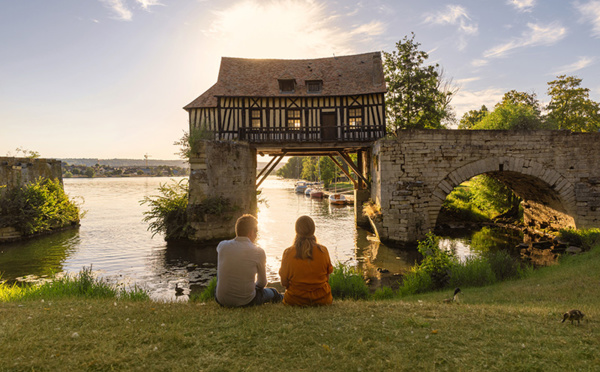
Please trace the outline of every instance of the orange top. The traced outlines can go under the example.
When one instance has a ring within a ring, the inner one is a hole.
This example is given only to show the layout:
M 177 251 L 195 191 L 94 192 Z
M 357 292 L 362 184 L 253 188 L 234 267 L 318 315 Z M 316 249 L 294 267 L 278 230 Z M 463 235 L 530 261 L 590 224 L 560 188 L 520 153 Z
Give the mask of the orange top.
M 321 249 L 316 246 L 312 250 L 313 259 L 300 259 L 295 257 L 296 251 L 294 246 L 286 249 L 283 254 L 281 267 L 279 273 L 281 279 L 281 283 L 286 289 L 283 302 L 289 305 L 327 305 L 332 303 L 331 289 L 328 280 L 330 275 L 333 271 L 333 267 L 331 263 L 329 254 L 326 248 L 320 245 Z

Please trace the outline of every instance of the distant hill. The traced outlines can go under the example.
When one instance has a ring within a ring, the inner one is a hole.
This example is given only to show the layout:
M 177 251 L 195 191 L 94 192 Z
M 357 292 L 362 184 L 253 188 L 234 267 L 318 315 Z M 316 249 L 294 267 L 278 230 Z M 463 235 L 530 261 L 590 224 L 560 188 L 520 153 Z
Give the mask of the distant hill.
M 70 165 L 83 165 L 91 167 L 97 164 L 101 165 L 105 165 L 113 167 L 143 167 L 147 165 L 150 166 L 175 166 L 185 168 L 189 168 L 189 163 L 182 160 L 171 160 L 149 159 L 147 161 L 144 159 L 108 159 L 86 158 L 64 158 L 59 160 Z

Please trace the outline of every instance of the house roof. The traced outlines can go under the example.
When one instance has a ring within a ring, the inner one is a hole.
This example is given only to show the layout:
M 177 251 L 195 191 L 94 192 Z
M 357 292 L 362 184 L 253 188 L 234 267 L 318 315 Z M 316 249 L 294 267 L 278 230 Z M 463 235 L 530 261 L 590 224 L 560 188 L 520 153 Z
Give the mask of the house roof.
M 217 83 L 185 107 L 186 110 L 194 108 L 211 107 L 217 107 L 217 97 L 223 96 L 232 97 L 268 97 L 337 96 L 376 93 L 384 93 L 386 89 L 380 51 L 362 54 L 327 58 L 295 60 L 271 59 L 251 59 L 222 57 Z M 294 79 L 297 87 L 293 93 L 280 93 L 278 79 Z M 306 81 L 322 80 L 322 91 L 318 93 L 307 93 Z

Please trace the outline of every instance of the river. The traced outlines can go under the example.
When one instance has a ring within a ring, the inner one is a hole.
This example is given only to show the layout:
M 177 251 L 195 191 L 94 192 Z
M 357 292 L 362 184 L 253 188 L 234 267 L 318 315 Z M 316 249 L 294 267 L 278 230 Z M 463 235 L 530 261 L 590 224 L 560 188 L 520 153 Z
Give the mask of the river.
M 34 280 L 62 272 L 75 273 L 90 265 L 99 276 L 126 286 L 136 284 L 146 288 L 154 300 L 185 300 L 190 293 L 200 291 L 216 273 L 216 244 L 167 244 L 159 233 L 153 237 L 142 220 L 148 206 L 139 204 L 145 196 L 156 195 L 159 185 L 174 181 L 168 178 L 64 178 L 64 189 L 70 197 L 80 202 L 86 213 L 79 228 L 29 240 L 0 246 L 0 280 Z M 320 243 L 328 248 L 333 262 L 356 266 L 368 276 L 373 286 L 394 282 L 417 262 L 418 254 L 414 248 L 389 247 L 373 239 L 370 233 L 354 226 L 354 208 L 350 206 L 330 206 L 326 200 L 316 200 L 294 192 L 294 181 L 269 177 L 263 184 L 258 214 L 259 224 L 258 245 L 265 249 L 267 256 L 267 269 L 269 282 L 279 282 L 278 271 L 283 250 L 292 244 L 294 236 L 294 222 L 300 215 L 309 215 L 316 221 L 316 235 Z M 472 235 L 464 233 L 459 236 L 445 237 L 441 244 L 464 257 L 477 252 L 469 246 Z M 186 296 L 175 297 L 175 283 L 185 289 Z

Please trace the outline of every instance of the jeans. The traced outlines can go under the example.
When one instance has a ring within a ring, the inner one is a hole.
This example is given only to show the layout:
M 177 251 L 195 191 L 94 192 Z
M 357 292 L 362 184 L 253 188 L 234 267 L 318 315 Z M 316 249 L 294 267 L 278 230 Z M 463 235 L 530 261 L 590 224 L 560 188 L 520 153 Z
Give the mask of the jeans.
M 255 296 L 251 302 L 240 307 L 249 307 L 254 306 L 261 305 L 268 302 L 278 303 L 282 301 L 284 297 L 276 289 L 272 288 L 266 288 L 256 287 L 256 292 Z M 219 305 L 223 306 L 218 300 L 215 294 L 215 300 Z
M 276 289 L 272 288 L 264 288 L 256 287 L 256 294 L 253 300 L 247 305 L 250 306 L 261 305 L 265 303 L 270 302 L 277 303 L 282 301 L 283 297 Z

